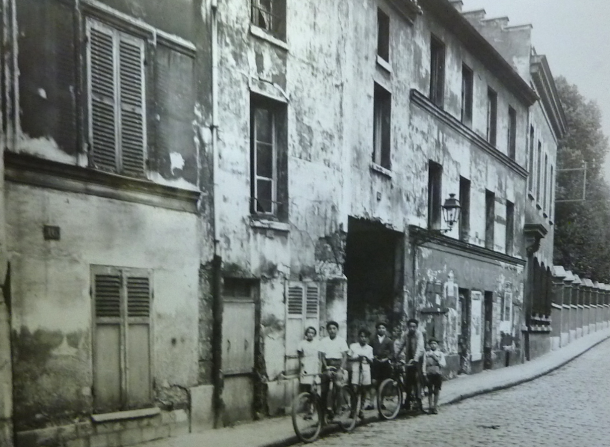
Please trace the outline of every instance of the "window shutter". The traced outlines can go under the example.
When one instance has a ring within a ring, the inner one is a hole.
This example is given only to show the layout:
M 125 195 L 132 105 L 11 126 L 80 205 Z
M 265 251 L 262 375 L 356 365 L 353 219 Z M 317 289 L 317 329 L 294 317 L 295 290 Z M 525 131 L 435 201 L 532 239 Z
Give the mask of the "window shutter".
M 304 308 L 303 303 L 303 287 L 299 285 L 297 286 L 290 286 L 288 289 L 288 301 L 287 305 L 288 309 L 288 316 L 302 316 Z
M 318 318 L 319 294 L 319 289 L 317 285 L 309 284 L 306 291 L 306 313 L 307 317 L 311 317 Z
M 97 268 L 93 278 L 94 283 L 93 287 L 95 312 L 94 350 L 94 368 L 95 410 L 99 412 L 115 411 L 121 408 L 123 395 L 122 390 L 122 381 L 121 372 L 122 364 L 121 356 L 123 331 L 122 326 L 122 277 L 117 269 L 107 268 Z
M 120 33 L 119 38 L 119 70 L 120 92 L 120 132 L 122 172 L 131 175 L 142 175 L 144 171 L 145 134 L 144 105 L 144 45 L 142 40 Z
M 150 317 L 150 292 L 149 277 L 127 277 L 127 303 L 128 317 Z
M 150 279 L 146 271 L 133 269 L 125 269 L 126 280 L 127 314 L 126 373 L 127 408 L 140 408 L 151 403 L 151 330 L 150 325 L 151 303 L 151 294 Z
M 107 275 L 99 274 L 95 276 L 95 312 L 96 318 L 103 318 L 107 317 L 114 318 L 121 318 L 121 300 L 120 296 L 121 278 L 119 275 Z
M 89 33 L 88 58 L 88 84 L 90 100 L 89 109 L 89 125 L 93 163 L 97 168 L 115 172 L 117 171 L 116 149 L 117 145 L 116 120 L 116 96 L 114 35 L 112 30 L 89 19 L 87 24 Z

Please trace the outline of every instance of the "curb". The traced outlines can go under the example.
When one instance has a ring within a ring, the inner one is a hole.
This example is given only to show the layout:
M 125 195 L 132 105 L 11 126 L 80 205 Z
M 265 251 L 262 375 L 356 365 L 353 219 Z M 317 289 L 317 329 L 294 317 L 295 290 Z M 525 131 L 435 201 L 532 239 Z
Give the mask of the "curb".
M 506 383 L 492 387 L 480 389 L 474 392 L 462 394 L 450 400 L 438 405 L 441 406 L 446 406 L 455 404 L 470 398 L 507 389 L 535 380 L 559 369 L 565 366 L 603 342 L 610 339 L 610 335 L 608 335 L 588 347 L 574 356 L 559 363 L 542 372 Z M 289 437 L 281 440 L 273 441 L 264 445 L 264 447 L 289 447 L 301 442 L 295 435 Z M 341 431 L 338 426 L 334 425 L 324 428 L 320 435 L 327 435 Z M 366 425 L 371 423 L 382 422 L 378 416 L 366 418 L 360 422 L 359 426 Z
M 581 356 L 593 348 L 610 338 L 610 334 L 570 358 L 544 371 L 531 376 L 518 379 L 511 382 L 495 386 L 474 391 L 473 392 L 460 395 L 446 402 L 438 405 L 443 406 L 452 405 L 473 397 L 507 389 L 535 380 L 559 369 Z

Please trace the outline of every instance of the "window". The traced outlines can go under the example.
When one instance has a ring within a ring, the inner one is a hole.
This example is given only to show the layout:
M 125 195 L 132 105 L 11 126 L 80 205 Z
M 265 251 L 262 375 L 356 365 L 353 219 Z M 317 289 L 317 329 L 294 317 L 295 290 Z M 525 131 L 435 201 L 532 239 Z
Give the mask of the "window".
M 431 35 L 431 57 L 430 80 L 430 100 L 438 107 L 442 108 L 444 103 L 444 89 L 445 67 L 445 46 L 442 41 Z
M 461 206 L 460 215 L 459 228 L 460 240 L 467 242 L 469 241 L 470 219 L 470 197 L 471 181 L 463 177 L 460 177 L 459 201 Z
M 554 170 L 553 165 L 551 165 L 550 170 L 550 182 L 549 189 L 550 197 L 549 214 L 549 218 L 551 221 L 554 220 L 554 190 L 555 186 L 554 179 Z
M 485 243 L 485 247 L 489 249 L 494 249 L 494 235 L 495 213 L 495 194 L 487 189 L 486 194 L 485 200 L 486 206 Z
M 387 169 L 391 169 L 391 94 L 377 84 L 375 84 L 374 97 L 374 124 L 373 128 L 374 132 L 373 162 Z
M 432 161 L 429 161 L 428 199 L 428 227 L 431 229 L 441 229 L 442 209 L 442 166 Z
M 534 179 L 533 181 L 534 175 L 534 163 L 535 159 L 534 146 L 535 135 L 534 134 L 534 128 L 532 125 L 530 128 L 529 155 L 528 168 L 529 173 L 528 182 L 528 190 L 533 193 Z
M 540 204 L 541 198 L 541 175 L 542 153 L 542 145 L 541 141 L 538 141 L 537 163 L 536 176 L 536 199 L 538 203 L 539 204 Z
M 514 203 L 507 200 L 506 205 L 506 236 L 505 253 L 509 255 L 513 255 L 514 235 Z
M 285 105 L 253 94 L 251 100 L 251 192 L 252 198 L 251 209 L 252 213 L 266 216 L 285 217 L 286 192 L 287 188 L 285 179 L 286 161 L 285 125 L 286 111 Z
M 545 154 L 544 159 L 545 159 L 544 166 L 544 175 L 543 196 L 543 209 L 544 213 L 548 213 L 548 197 L 547 193 L 548 185 L 548 156 L 549 155 Z
M 497 93 L 492 89 L 488 87 L 487 104 L 487 140 L 491 145 L 496 146 L 497 128 Z
M 462 77 L 461 106 L 461 122 L 470 127 L 472 125 L 473 103 L 473 71 L 467 66 L 463 64 L 462 67 Z
M 513 294 L 511 290 L 507 290 L 502 294 L 501 321 L 512 321 L 512 306 Z
M 378 32 L 377 52 L 378 56 L 384 60 L 389 62 L 389 56 L 390 22 L 389 16 L 384 12 L 378 8 L 377 16 Z
M 91 267 L 94 316 L 94 381 L 95 411 L 103 412 L 141 408 L 152 404 L 151 355 L 151 344 L 153 339 L 150 328 L 151 322 L 151 278 L 149 270 L 95 266 Z
M 509 118 L 508 137 L 508 156 L 515 161 L 516 157 L 516 141 L 517 123 L 516 110 L 509 106 L 508 113 Z
M 144 41 L 112 28 L 92 19 L 87 19 L 87 77 L 88 99 L 88 121 L 91 164 L 98 169 L 131 176 L 143 176 L 146 152 L 145 81 L 144 61 L 145 53 Z
M 270 34 L 278 39 L 285 40 L 285 32 L 286 4 L 285 0 L 252 0 L 252 15 L 251 19 L 253 24 L 265 30 Z

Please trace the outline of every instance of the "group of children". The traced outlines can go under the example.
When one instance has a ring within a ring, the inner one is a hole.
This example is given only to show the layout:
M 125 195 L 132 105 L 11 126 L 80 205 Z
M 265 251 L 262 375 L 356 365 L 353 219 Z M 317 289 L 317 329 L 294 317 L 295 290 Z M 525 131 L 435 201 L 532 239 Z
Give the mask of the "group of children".
M 406 382 L 408 386 L 413 384 L 415 392 L 407 390 L 407 403 L 411 399 L 417 401 L 421 411 L 421 397 L 420 386 L 423 378 L 428 387 L 429 406 L 427 411 L 431 414 L 437 414 L 438 400 L 442 384 L 442 368 L 446 366 L 445 356 L 438 348 L 438 341 L 432 338 L 428 339 L 428 350 L 424 348 L 423 334 L 418 330 L 418 320 L 412 319 L 407 322 L 408 329 L 403 335 L 399 325 L 393 331 L 394 341 L 387 336 L 387 323 L 377 322 L 375 335 L 371 338 L 369 330 L 363 328 L 358 331 L 358 341 L 348 345 L 345 339 L 338 335 L 339 325 L 336 321 L 329 321 L 326 326 L 328 335 L 320 340 L 316 340 L 317 330 L 313 327 L 308 327 L 305 331 L 305 337 L 299 345 L 298 350 L 301 366 L 300 384 L 303 389 L 310 388 L 316 376 L 322 371 L 322 400 L 326 402 L 330 379 L 334 379 L 336 384 L 342 385 L 346 378 L 344 372 L 349 362 L 351 369 L 351 385 L 363 395 L 363 400 L 368 402 L 363 409 L 373 409 L 375 389 L 383 380 L 392 376 L 391 362 L 403 361 L 407 366 Z M 334 367 L 339 372 L 334 375 L 329 373 L 329 367 Z

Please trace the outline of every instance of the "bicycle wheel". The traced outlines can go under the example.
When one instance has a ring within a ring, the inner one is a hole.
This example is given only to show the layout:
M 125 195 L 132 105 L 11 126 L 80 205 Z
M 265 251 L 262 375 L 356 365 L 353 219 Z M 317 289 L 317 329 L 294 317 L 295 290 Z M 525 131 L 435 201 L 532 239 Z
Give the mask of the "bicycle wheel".
M 389 420 L 396 418 L 400 410 L 403 396 L 402 395 L 402 391 L 397 381 L 391 378 L 388 378 L 381 383 L 377 395 L 377 403 L 379 415 L 384 419 Z
M 349 432 L 354 429 L 357 421 L 358 409 L 358 400 L 356 394 L 349 386 L 343 386 L 339 392 L 338 400 L 336 409 L 335 420 L 343 431 Z
M 318 437 L 321 429 L 322 420 L 316 398 L 312 393 L 304 392 L 296 397 L 292 405 L 292 419 L 293 427 L 297 436 L 301 441 L 306 443 L 315 441 Z

